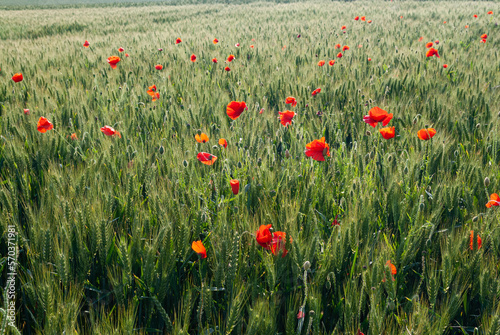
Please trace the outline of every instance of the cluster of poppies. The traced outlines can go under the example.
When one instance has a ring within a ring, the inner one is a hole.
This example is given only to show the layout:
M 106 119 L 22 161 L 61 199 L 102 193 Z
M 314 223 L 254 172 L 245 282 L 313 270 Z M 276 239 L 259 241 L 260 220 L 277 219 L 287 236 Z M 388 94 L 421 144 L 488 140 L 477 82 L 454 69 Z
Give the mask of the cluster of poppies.
M 259 245 L 265 249 L 271 251 L 274 255 L 278 255 L 281 251 L 284 258 L 288 252 L 285 247 L 286 237 L 286 233 L 279 231 L 271 232 L 272 226 L 271 224 L 267 225 L 261 225 L 256 233 L 256 240 Z M 290 239 L 290 243 L 294 240 Z

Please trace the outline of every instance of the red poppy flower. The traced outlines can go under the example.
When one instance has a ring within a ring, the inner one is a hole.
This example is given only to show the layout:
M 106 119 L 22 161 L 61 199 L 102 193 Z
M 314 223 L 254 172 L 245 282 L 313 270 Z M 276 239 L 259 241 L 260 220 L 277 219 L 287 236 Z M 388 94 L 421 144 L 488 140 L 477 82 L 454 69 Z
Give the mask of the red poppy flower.
M 159 92 L 155 92 L 152 99 L 153 102 L 158 100 L 160 98 L 160 94 Z
M 204 133 L 201 133 L 201 135 L 196 134 L 195 137 L 196 141 L 199 143 L 205 143 L 209 141 L 209 140 L 208 136 Z
M 338 58 L 342 58 L 343 54 L 342 56 L 342 53 L 339 52 L 337 56 Z
M 426 56 L 426 57 L 430 57 L 435 56 L 438 58 L 440 58 L 439 53 L 438 55 L 438 50 L 435 49 L 435 48 L 431 48 L 427 51 Z
M 262 247 L 266 249 L 269 249 L 272 241 L 272 234 L 269 229 L 273 226 L 270 224 L 268 225 L 261 225 L 257 231 L 256 234 L 256 239 L 258 244 Z
M 175 42 L 175 44 L 180 44 L 182 42 L 181 38 L 177 38 Z
M 258 113 L 261 114 L 264 112 L 264 108 L 261 108 L 260 112 Z
M 239 187 L 240 185 L 239 180 L 234 179 L 230 181 L 231 188 L 234 195 L 237 195 L 239 192 Z
M 443 24 L 446 24 L 448 22 L 444 21 Z
M 324 60 L 320 60 L 318 63 L 318 66 L 322 67 L 325 63 L 325 61 Z
M 488 11 L 487 14 L 492 15 L 493 13 L 493 11 Z
M 91 45 L 90 44 L 86 39 L 83 45 L 86 49 L 87 48 Z
M 153 86 L 148 87 L 148 92 L 147 90 L 148 95 L 153 96 L 154 96 L 154 92 L 155 92 L 157 88 L 156 89 L 156 85 L 151 85 Z
M 44 133 L 49 130 L 53 129 L 53 125 L 49 120 L 44 117 L 40 117 L 37 124 L 37 130 L 42 133 Z
M 329 63 L 330 66 L 333 66 L 335 64 L 335 60 L 330 60 Z
M 500 198 L 498 194 L 494 193 L 490 195 L 490 199 L 486 205 L 487 208 L 491 208 L 493 206 L 500 206 Z
M 236 43 L 235 46 L 235 47 L 239 47 L 240 45 L 240 43 Z
M 78 140 L 77 134 L 76 133 L 72 133 L 71 136 L 71 140 Z
M 225 148 L 227 148 L 228 144 L 227 140 L 223 138 L 221 138 L 220 140 L 219 138 L 218 144 Z
M 481 39 L 487 39 L 488 35 L 487 34 L 483 34 L 482 36 L 481 34 Z
M 229 72 L 230 71 L 231 71 L 229 67 L 226 66 L 225 69 L 225 71 Z
M 128 53 L 127 53 L 125 53 L 125 57 L 127 57 L 128 59 L 129 55 Z
M 321 92 L 321 88 L 319 88 L 315 89 L 312 93 L 312 96 L 314 96 Z
M 361 19 L 361 21 L 366 21 L 366 20 L 365 16 L 363 16 L 359 19 Z
M 468 29 L 469 27 L 469 25 L 465 25 L 465 29 Z
M 29 109 L 25 109 L 23 110 L 25 115 L 30 115 L 30 110 Z
M 288 126 L 288 124 L 291 124 L 293 118 L 296 114 L 292 111 L 287 110 L 283 112 L 279 112 L 279 115 L 281 123 L 284 126 Z
M 285 101 L 285 104 L 291 104 L 293 108 L 294 107 L 297 105 L 297 101 L 296 98 L 292 97 L 287 97 Z
M 372 20 L 368 20 L 367 23 L 372 23 Z
M 403 16 L 400 16 L 400 19 L 403 19 Z
M 443 68 L 447 68 L 449 66 L 447 64 L 443 64 Z
M 338 217 L 338 215 L 336 215 L 336 216 L 332 223 L 332 226 L 340 226 L 340 224 L 337 219 Z
M 163 68 L 163 66 L 159 64 L 157 65 L 155 65 L 155 69 L 158 70 L 162 70 Z
M 370 61 L 373 59 L 369 58 L 366 60 Z
M 227 62 L 230 62 L 235 59 L 235 56 L 231 54 L 230 54 L 227 59 Z
M 480 43 L 485 43 L 488 41 L 485 39 L 481 39 Z
M 382 122 L 382 124 L 384 127 L 389 123 L 393 116 L 392 112 L 390 114 L 386 111 L 378 107 L 373 107 L 373 108 L 369 110 L 369 115 L 367 115 L 363 117 L 363 121 L 368 124 L 375 128 L 378 122 Z
M 297 319 L 301 319 L 305 317 L 305 313 L 301 310 L 300 309 L 297 315 Z
M 336 44 L 335 47 L 335 49 L 340 49 L 341 48 L 341 44 Z
M 428 140 L 430 139 L 437 133 L 435 129 L 433 128 L 428 128 L 426 129 L 422 129 L 418 131 L 417 135 L 419 139 L 424 140 Z
M 285 249 L 286 239 L 286 233 L 278 231 L 273 233 L 272 239 L 272 243 L 270 249 L 272 253 L 276 256 L 281 250 L 282 254 L 282 258 L 285 257 L 288 252 L 289 251 Z M 290 242 L 292 241 L 291 239 Z
M 319 140 L 315 140 L 307 144 L 306 147 L 305 153 L 307 157 L 312 157 L 314 160 L 319 161 L 325 161 L 325 156 L 328 157 L 330 156 L 329 150 L 329 146 L 325 141 L 325 137 L 323 137 Z
M 426 48 L 431 48 L 433 46 L 433 42 L 429 42 L 426 44 Z
M 473 250 L 474 242 L 474 232 L 472 229 L 470 232 L 470 250 Z M 477 237 L 477 242 L 478 250 L 481 249 L 482 245 L 482 240 L 478 234 Z
M 228 105 L 226 109 L 226 112 L 229 117 L 233 120 L 235 120 L 242 114 L 245 109 L 247 109 L 247 106 L 245 102 L 231 101 Z
M 122 48 L 121 46 L 118 50 L 119 52 L 123 52 L 124 50 L 123 46 Z
M 391 273 L 392 275 L 396 275 L 397 274 L 397 270 L 395 266 L 395 265 L 392 264 L 390 260 L 389 259 L 386 263 L 386 265 L 390 267 Z
M 214 37 L 213 44 L 217 44 L 219 41 L 216 37 L 215 39 Z
M 475 14 L 474 13 L 473 17 L 476 18 L 479 16 Z
M 212 61 L 214 63 L 218 63 L 218 62 L 217 58 L 213 58 Z
M 196 60 L 196 55 L 192 54 L 190 58 L 192 62 L 195 62 Z
M 197 240 L 199 241 L 193 241 L 192 244 L 192 248 L 202 259 L 207 258 L 206 249 L 201 240 Z
M 390 139 L 395 137 L 395 128 L 394 126 L 392 127 L 381 128 L 380 131 L 381 134 L 384 139 Z
M 357 16 L 353 19 L 357 21 L 359 20 L 359 16 Z
M 346 28 L 346 26 L 344 24 L 341 28 L 341 30 L 345 30 Z
M 434 41 L 435 44 L 438 45 L 439 44 L 439 40 Z
M 116 65 L 121 59 L 117 56 L 112 56 L 108 58 L 107 61 L 110 65 L 112 69 L 114 69 L 118 66 Z
M 342 51 L 346 52 L 344 51 L 349 50 L 349 46 L 345 45 L 342 49 Z
M 217 159 L 217 157 L 209 153 L 204 152 L 200 152 L 199 154 L 198 152 L 197 158 L 200 162 L 206 165 L 212 165 Z
M 12 76 L 12 80 L 17 83 L 22 81 L 23 79 L 23 75 L 21 73 L 17 73 Z
M 121 138 L 121 134 L 117 131 L 111 127 L 107 126 L 105 126 L 99 129 L 106 135 L 109 136 L 119 136 L 117 137 Z
M 423 39 L 423 37 L 420 37 L 418 41 L 422 41 Z

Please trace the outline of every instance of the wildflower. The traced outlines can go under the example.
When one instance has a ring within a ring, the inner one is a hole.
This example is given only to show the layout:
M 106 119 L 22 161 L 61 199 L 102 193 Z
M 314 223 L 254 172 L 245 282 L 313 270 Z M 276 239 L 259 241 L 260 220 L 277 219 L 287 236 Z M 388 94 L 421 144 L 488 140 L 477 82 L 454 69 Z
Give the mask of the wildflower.
M 117 137 L 121 138 L 121 134 L 113 128 L 108 126 L 105 126 L 99 129 L 106 135 L 109 136 L 119 136 Z
M 218 63 L 218 62 L 217 58 L 213 58 L 212 61 L 214 63 Z
M 389 123 L 393 116 L 392 112 L 390 114 L 386 111 L 378 107 L 373 107 L 373 108 L 369 110 L 369 115 L 367 115 L 363 117 L 363 121 L 368 124 L 375 128 L 378 122 L 382 122 L 382 125 L 385 126 Z
M 107 61 L 110 65 L 112 69 L 114 69 L 118 66 L 116 65 L 121 59 L 117 56 L 110 56 L 107 60 Z
M 272 234 L 269 229 L 273 226 L 270 224 L 268 225 L 261 225 L 256 233 L 256 239 L 258 244 L 262 247 L 266 249 L 269 249 L 272 241 Z
M 330 60 L 329 63 L 330 66 L 333 66 L 335 64 L 335 60 Z
M 49 130 L 53 129 L 53 125 L 49 120 L 44 117 L 40 117 L 38 122 L 37 125 L 37 130 L 42 133 L 44 133 Z
M 190 58 L 193 63 L 196 62 L 196 55 L 192 54 Z
M 321 88 L 319 88 L 315 89 L 312 93 L 312 96 L 314 96 L 321 92 Z
M 472 229 L 470 232 L 470 250 L 475 250 L 473 249 L 474 243 L 474 232 Z M 478 234 L 477 236 L 477 242 L 478 250 L 481 249 L 482 245 L 482 240 L 480 236 Z
M 17 73 L 12 76 L 12 80 L 16 83 L 21 82 L 23 80 L 23 76 L 22 73 Z
M 424 140 L 428 140 L 432 138 L 436 133 L 436 130 L 433 128 L 428 128 L 426 129 L 422 129 L 418 131 L 417 135 L 419 139 Z
M 305 153 L 307 157 L 312 157 L 314 160 L 319 161 L 325 161 L 325 156 L 328 157 L 330 156 L 329 150 L 329 146 L 325 141 L 325 137 L 323 137 L 319 140 L 315 140 L 307 144 L 306 147 Z
M 238 180 L 234 179 L 230 181 L 231 188 L 234 195 L 237 195 L 239 192 L 239 188 L 240 184 Z
M 121 53 L 122 52 L 124 52 L 124 48 L 122 47 L 121 47 L 117 50 Z
M 384 139 L 390 139 L 395 137 L 395 127 L 388 127 L 384 128 L 381 128 L 380 131 L 381 134 Z
M 286 110 L 283 112 L 279 112 L 279 115 L 281 123 L 285 127 L 292 123 L 292 120 L 295 115 L 297 115 L 292 111 Z
M 285 248 L 286 233 L 278 231 L 273 233 L 272 239 L 272 243 L 270 249 L 273 254 L 273 255 L 277 255 L 281 250 L 282 254 L 282 257 L 285 257 L 288 252 Z
M 230 54 L 227 59 L 227 62 L 230 62 L 235 59 L 235 56 L 231 54 Z
M 324 60 L 320 60 L 317 65 L 321 67 L 325 64 L 325 61 Z
M 195 138 L 198 143 L 205 143 L 209 141 L 209 140 L 208 136 L 204 133 L 199 134 L 201 135 L 197 134 L 196 133 Z
M 490 195 L 490 199 L 486 205 L 487 208 L 491 208 L 493 206 L 500 206 L 500 198 L 498 194 L 494 193 Z
M 217 44 L 219 41 L 216 37 L 215 39 L 214 37 L 213 44 Z
M 287 97 L 285 101 L 285 104 L 291 104 L 293 108 L 294 107 L 297 105 L 297 101 L 296 98 L 289 96 L 291 97 Z
M 198 152 L 197 158 L 200 162 L 206 165 L 212 165 L 217 159 L 217 157 L 209 153 L 204 152 L 200 152 L 199 154 Z
M 244 110 L 248 109 L 245 102 L 231 101 L 228 105 L 226 111 L 227 115 L 233 120 L 235 120 L 242 114 Z
M 202 259 L 207 258 L 206 249 L 201 240 L 197 240 L 199 241 L 193 241 L 192 244 L 192 248 Z
M 177 38 L 175 42 L 175 44 L 180 44 L 182 42 L 181 38 Z
M 155 69 L 158 70 L 162 70 L 163 68 L 163 66 L 159 64 L 157 65 L 155 65 Z
M 426 56 L 426 57 L 430 57 L 435 56 L 438 58 L 440 58 L 439 53 L 438 55 L 438 50 L 434 49 L 435 48 L 431 48 L 427 51 Z
M 228 144 L 227 140 L 223 138 L 221 138 L 220 140 L 219 138 L 218 144 L 223 147 L 226 148 L 227 148 Z
M 87 48 L 91 45 L 90 44 L 86 39 L 83 45 L 86 49 Z

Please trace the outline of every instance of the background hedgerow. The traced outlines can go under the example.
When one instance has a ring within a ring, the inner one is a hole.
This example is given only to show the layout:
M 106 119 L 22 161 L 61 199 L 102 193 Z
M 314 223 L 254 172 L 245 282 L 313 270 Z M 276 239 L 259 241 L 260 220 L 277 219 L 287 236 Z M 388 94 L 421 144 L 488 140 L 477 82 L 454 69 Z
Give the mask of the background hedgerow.
M 23 334 L 124 334 L 135 333 L 200 334 L 356 334 L 358 329 L 366 334 L 500 334 L 499 274 L 500 238 L 498 208 L 485 208 L 491 194 L 500 190 L 500 79 L 498 7 L 494 2 L 335 2 L 279 4 L 263 2 L 243 5 L 211 5 L 60 8 L 0 11 L 0 235 L 5 236 L 9 225 L 17 227 L 19 251 L 16 325 Z M 255 231 L 266 223 L 287 234 L 286 257 L 274 256 L 256 243 Z M 374 105 L 394 114 L 395 138 L 386 140 L 362 119 Z M 325 136 L 331 155 L 324 163 L 311 160 L 303 154 L 307 143 Z M 245 101 L 249 108 L 234 122 L 226 116 L 226 106 L 231 100 Z M 288 129 L 280 124 L 277 113 L 290 108 L 297 113 Z M 219 157 L 213 166 L 202 165 L 196 158 L 197 152 L 209 152 Z M 40 115 L 50 119 L 55 128 L 42 135 L 35 127 Z M 437 40 L 440 57 L 425 58 L 425 43 Z M 202 260 L 190 247 L 195 240 L 202 240 L 209 256 Z M 438 134 L 426 142 L 417 138 L 418 129 L 434 127 Z M 107 124 L 120 132 L 122 138 L 105 136 L 99 129 Z M 161 97 L 154 103 L 146 92 L 154 83 Z M 105 60 L 114 54 L 122 59 L 113 71 Z M 209 137 L 208 144 L 194 141 L 199 129 Z M 233 195 L 230 179 L 240 180 L 239 195 Z M 481 249 L 475 239 L 470 249 L 470 230 L 482 238 Z M 338 60 L 336 43 L 350 46 Z M 21 71 L 25 80 L 15 84 L 10 77 Z M 284 104 L 288 95 L 297 98 L 297 107 Z M 6 329 L 3 306 L 0 315 L 0 333 Z M 335 65 L 317 66 L 318 61 L 336 59 Z M 1 238 L 0 255 L 6 255 L 7 241 Z M 226 150 L 217 144 L 221 137 L 229 142 Z M 364 14 L 372 23 L 352 20 Z M 223 62 L 230 53 L 236 57 L 229 65 Z M 2 271 L 0 286 L 5 287 L 6 273 Z M 487 43 L 480 43 L 480 35 L 488 33 Z M 0 268 L 5 270 L 6 258 L 1 256 Z M 388 260 L 398 269 L 393 276 Z M 130 57 L 116 51 L 121 46 Z

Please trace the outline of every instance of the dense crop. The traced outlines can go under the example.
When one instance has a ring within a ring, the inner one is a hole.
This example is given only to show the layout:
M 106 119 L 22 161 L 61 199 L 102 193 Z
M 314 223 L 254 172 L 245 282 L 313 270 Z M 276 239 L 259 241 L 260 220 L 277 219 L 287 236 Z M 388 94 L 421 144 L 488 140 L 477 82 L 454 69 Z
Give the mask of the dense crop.
M 111 7 L 0 11 L 0 236 L 7 236 L 8 226 L 15 226 L 18 248 L 16 325 L 24 334 L 122 334 L 139 333 L 200 334 L 436 334 L 500 334 L 499 217 L 496 199 L 486 208 L 491 194 L 500 192 L 500 41 L 497 28 L 498 4 L 488 2 L 420 3 L 415 2 L 339 3 L 317 3 Z M 0 242 L 1 291 L 5 293 L 6 238 Z M 5 324 L 5 307 L 1 307 L 0 330 L 16 331 Z M 426 58 L 428 41 L 439 54 Z M 23 75 L 22 81 L 11 80 L 15 72 Z

